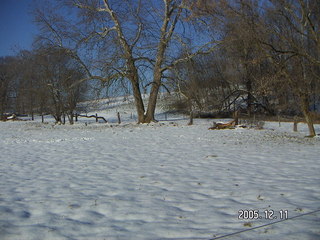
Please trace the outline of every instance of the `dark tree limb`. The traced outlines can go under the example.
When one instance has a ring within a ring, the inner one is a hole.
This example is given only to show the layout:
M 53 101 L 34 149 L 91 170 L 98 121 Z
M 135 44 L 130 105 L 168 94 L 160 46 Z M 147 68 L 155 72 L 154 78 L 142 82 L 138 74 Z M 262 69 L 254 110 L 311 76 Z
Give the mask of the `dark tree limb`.
M 92 118 L 96 118 L 96 120 L 101 119 L 105 122 L 107 123 L 108 122 L 105 118 L 100 116 L 101 117 L 94 115 L 89 115 L 91 116 L 85 115 L 77 114 L 77 117 L 81 117 Z

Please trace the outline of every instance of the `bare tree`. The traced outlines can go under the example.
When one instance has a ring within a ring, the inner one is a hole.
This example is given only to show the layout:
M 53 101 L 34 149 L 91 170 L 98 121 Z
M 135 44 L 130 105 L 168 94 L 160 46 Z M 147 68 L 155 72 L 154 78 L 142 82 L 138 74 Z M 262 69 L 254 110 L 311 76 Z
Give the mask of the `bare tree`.
M 268 49 L 269 53 L 272 57 L 274 63 L 278 69 L 277 79 L 279 84 L 284 84 L 290 88 L 298 103 L 308 125 L 310 137 L 316 135 L 313 124 L 313 114 L 311 108 L 311 101 L 314 96 L 319 95 L 320 77 L 319 71 L 320 65 L 320 6 L 318 1 L 314 0 L 309 0 L 305 1 L 299 0 L 279 0 L 275 1 L 271 1 L 271 6 L 267 9 L 268 19 L 266 28 L 274 37 L 260 41 Z
M 320 33 L 319 29 L 320 25 L 320 8 L 317 0 L 312 0 L 271 0 L 266 2 L 246 0 L 228 1 L 227 13 L 227 17 L 230 22 L 230 30 L 227 36 L 231 36 L 229 42 L 235 44 L 228 49 L 233 49 L 232 58 L 238 57 L 245 80 L 246 90 L 248 93 L 247 106 L 252 105 L 252 101 L 258 97 L 263 97 L 268 96 L 275 97 L 279 100 L 286 98 L 297 105 L 300 105 L 300 109 L 304 116 L 308 125 L 310 136 L 315 136 L 313 124 L 313 114 L 311 110 L 311 101 L 313 97 L 319 95 L 319 67 Z M 257 97 L 254 97 L 254 92 Z
M 139 123 L 150 122 L 155 120 L 154 116 L 159 90 L 165 84 L 164 80 L 169 69 L 181 62 L 186 61 L 197 55 L 208 53 L 214 49 L 216 42 L 211 40 L 192 42 L 188 56 L 179 59 L 177 50 L 183 48 L 186 44 L 186 35 L 191 39 L 195 39 L 194 30 L 187 20 L 192 14 L 189 3 L 181 0 L 145 1 L 141 0 L 131 1 L 120 1 L 98 0 L 92 1 L 78 0 L 66 1 L 68 7 L 76 12 L 77 16 L 74 24 L 48 9 L 36 11 L 36 18 L 42 28 L 42 39 L 55 45 L 71 45 L 69 54 L 79 61 L 87 72 L 89 77 L 82 80 L 95 79 L 108 82 L 126 78 L 130 83 L 135 101 Z M 150 94 L 147 108 L 145 108 L 142 96 L 142 88 L 150 88 Z M 84 58 L 83 54 L 84 48 L 93 56 L 90 60 Z
M 249 116 L 258 109 L 262 109 L 270 114 L 272 111 L 269 105 L 265 94 L 263 94 L 263 85 L 261 80 L 266 79 L 269 74 L 268 61 L 266 57 L 262 54 L 261 47 L 255 36 L 257 34 L 263 34 L 262 28 L 254 21 L 259 20 L 259 9 L 255 1 L 228 1 L 208 1 L 194 1 L 193 4 L 195 15 L 207 16 L 210 20 L 209 22 L 211 31 L 220 36 L 220 44 L 218 49 L 212 54 L 200 58 L 196 58 L 186 64 L 182 64 L 175 69 L 180 72 L 179 76 L 187 77 L 190 81 L 183 81 L 186 83 L 185 88 L 193 97 L 199 108 L 209 107 L 211 110 L 228 111 L 230 112 L 246 105 L 246 109 Z M 181 75 L 181 70 L 185 71 L 185 76 Z M 219 8 L 219 14 L 215 13 Z M 205 99 L 205 103 L 199 104 Z M 264 95 L 263 99 L 260 95 Z
M 208 55 L 196 57 L 187 62 L 178 64 L 172 71 L 172 85 L 173 89 L 184 97 L 187 105 L 195 105 L 188 107 L 201 112 L 221 112 L 226 110 L 225 107 L 230 109 L 230 104 L 225 104 L 227 97 L 233 91 L 232 87 L 231 76 L 229 76 L 228 63 L 224 53 L 217 49 L 215 52 Z
M 77 104 L 81 99 L 85 93 L 86 89 L 86 83 L 82 83 L 74 85 L 74 83 L 85 77 L 85 74 L 79 66 L 78 62 L 76 61 L 67 54 L 68 50 L 61 48 L 40 48 L 34 54 L 32 64 L 32 68 L 34 71 L 33 76 L 33 80 L 38 79 L 37 83 L 33 87 L 33 91 L 37 90 L 39 91 L 35 102 L 38 106 L 41 113 L 43 113 L 44 107 L 43 105 L 45 100 L 45 108 L 49 110 L 57 122 L 61 123 L 63 115 L 67 114 L 70 124 L 73 124 L 74 112 Z M 31 78 L 26 78 L 27 81 L 31 81 Z M 44 95 L 46 99 L 43 99 Z

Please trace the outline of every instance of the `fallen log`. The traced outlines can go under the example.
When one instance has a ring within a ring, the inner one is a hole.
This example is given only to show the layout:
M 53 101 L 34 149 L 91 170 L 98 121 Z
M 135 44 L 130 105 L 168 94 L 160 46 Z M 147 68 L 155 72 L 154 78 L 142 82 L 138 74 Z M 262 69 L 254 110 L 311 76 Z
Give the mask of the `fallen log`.
M 236 120 L 233 120 L 227 123 L 219 123 L 213 122 L 213 126 L 208 129 L 210 130 L 214 130 L 229 129 L 234 129 L 236 124 Z

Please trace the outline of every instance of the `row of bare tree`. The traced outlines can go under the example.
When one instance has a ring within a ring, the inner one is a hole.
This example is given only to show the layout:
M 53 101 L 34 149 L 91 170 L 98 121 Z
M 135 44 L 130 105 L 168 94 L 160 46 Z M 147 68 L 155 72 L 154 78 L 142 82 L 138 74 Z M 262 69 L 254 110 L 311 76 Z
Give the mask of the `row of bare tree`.
M 18 56 L 1 58 L 0 63 L 1 89 L 1 109 L 0 107 L 1 118 L 4 118 L 5 112 L 14 113 L 29 114 L 33 116 L 35 113 L 40 114 L 49 114 L 54 115 L 56 122 L 62 123 L 62 116 L 68 116 L 69 122 L 73 123 L 73 114 L 77 104 L 84 96 L 88 86 L 84 83 L 73 86 L 73 84 L 84 76 L 84 73 L 77 62 L 67 54 L 65 49 L 57 48 L 44 49 L 44 48 L 33 52 L 27 51 L 21 51 Z
M 107 86 L 114 86 L 118 87 L 130 85 L 129 89 L 134 97 L 139 123 L 155 121 L 154 115 L 159 92 L 163 89 L 177 91 L 200 109 L 222 109 L 245 107 L 250 115 L 258 105 L 270 114 L 290 109 L 303 113 L 308 124 L 311 135 L 315 135 L 312 116 L 312 105 L 320 95 L 320 5 L 318 0 L 155 0 L 44 0 L 38 2 L 34 9 L 35 20 L 39 26 L 40 34 L 35 40 L 36 54 L 36 61 L 57 60 L 56 51 L 66 59 L 53 66 L 68 66 L 63 61 L 74 64 L 77 74 L 61 76 L 65 84 L 45 83 L 50 93 L 55 112 L 64 112 L 66 108 L 66 95 L 62 97 L 61 91 L 80 91 L 82 84 L 90 80 L 99 80 Z M 146 107 L 141 96 L 144 91 L 150 93 Z M 56 102 L 64 102 L 64 105 L 55 105 Z M 41 103 L 39 99 L 33 102 Z
M 262 109 L 265 113 L 274 115 L 279 113 L 290 114 L 297 114 L 302 113 L 308 125 L 310 135 L 315 137 L 315 131 L 313 125 L 314 112 L 320 111 L 320 6 L 319 1 L 307 0 L 299 0 L 247 1 L 243 0 L 235 1 L 197 1 L 196 15 L 212 17 L 214 23 L 219 17 L 219 24 L 212 24 L 213 30 L 218 28 L 221 35 L 221 42 L 217 50 L 205 56 L 198 56 L 178 65 L 173 74 L 175 88 L 200 110 L 224 110 L 231 111 L 230 107 L 238 109 L 244 106 L 249 115 L 258 108 Z M 183 52 L 184 56 L 189 52 Z

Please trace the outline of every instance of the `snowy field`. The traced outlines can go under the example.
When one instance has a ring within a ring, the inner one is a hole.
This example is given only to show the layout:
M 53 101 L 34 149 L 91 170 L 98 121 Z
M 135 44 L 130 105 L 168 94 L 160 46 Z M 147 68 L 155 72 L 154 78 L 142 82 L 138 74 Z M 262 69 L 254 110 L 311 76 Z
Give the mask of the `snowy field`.
M 307 127 L 299 123 L 299 133 L 292 133 L 292 123 L 266 123 L 264 130 L 244 129 L 208 131 L 212 120 L 195 120 L 194 126 L 187 126 L 187 120 L 169 118 L 169 121 L 162 121 L 149 125 L 136 125 L 133 120 L 129 122 L 105 124 L 82 119 L 74 125 L 55 125 L 51 122 L 43 124 L 38 121 L 12 122 L 0 122 L 0 240 L 54 239 L 83 240 L 143 239 L 154 240 L 177 239 L 210 239 L 274 222 L 280 220 L 280 210 L 287 211 L 289 218 L 320 209 L 320 138 L 305 138 Z M 320 239 L 320 211 L 286 221 L 223 238 L 231 240 L 242 239 L 313 239 Z M 240 209 L 245 210 L 258 210 L 262 219 L 242 220 L 238 218 Z M 265 219 L 264 210 L 272 210 L 277 219 Z M 320 126 L 316 124 L 316 131 L 320 133 Z

